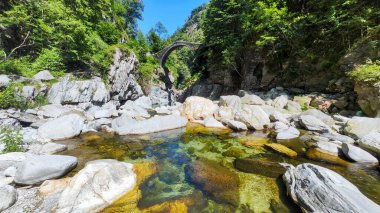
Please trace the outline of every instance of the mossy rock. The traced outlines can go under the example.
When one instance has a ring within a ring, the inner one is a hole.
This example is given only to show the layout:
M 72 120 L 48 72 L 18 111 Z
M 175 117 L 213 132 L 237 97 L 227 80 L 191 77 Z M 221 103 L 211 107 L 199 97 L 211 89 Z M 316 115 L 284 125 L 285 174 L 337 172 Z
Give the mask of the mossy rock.
M 269 143 L 271 144 L 266 144 L 265 146 L 277 152 L 285 155 L 291 158 L 293 158 L 297 157 L 297 152 L 294 151 L 283 145 L 274 143 Z
M 346 166 L 350 164 L 350 162 L 346 161 L 338 156 L 327 153 L 317 148 L 311 148 L 306 152 L 306 156 L 309 158 L 313 160 L 319 161 L 323 161 L 329 163 L 337 165 L 341 165 Z
M 240 171 L 250 173 L 262 175 L 267 177 L 276 178 L 282 175 L 286 172 L 286 169 L 278 163 L 276 162 L 263 161 L 262 159 L 242 158 L 244 159 L 236 159 L 234 162 L 234 167 Z
M 216 162 L 205 159 L 199 159 L 194 162 L 190 165 L 186 167 L 186 172 L 188 176 L 190 182 L 196 185 L 201 190 L 209 195 L 218 202 L 221 202 L 231 204 L 237 206 L 239 205 L 239 178 L 236 173 L 233 172 L 227 168 L 220 165 Z
M 223 153 L 222 155 L 226 157 L 231 157 L 238 158 L 243 156 L 247 153 L 244 150 L 236 147 L 231 147 L 231 148 L 224 152 Z
M 240 143 L 244 146 L 248 147 L 249 148 L 255 148 L 259 146 L 263 146 L 268 143 L 268 139 L 266 138 L 253 138 L 247 137 L 249 138 L 245 138 L 241 139 Z

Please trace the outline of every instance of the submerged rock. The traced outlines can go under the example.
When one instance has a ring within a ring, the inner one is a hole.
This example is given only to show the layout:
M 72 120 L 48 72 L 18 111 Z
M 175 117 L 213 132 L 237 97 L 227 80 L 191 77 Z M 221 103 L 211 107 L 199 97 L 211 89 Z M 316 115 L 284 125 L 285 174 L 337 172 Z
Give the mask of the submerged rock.
M 77 114 L 69 114 L 71 115 L 66 115 L 58 118 L 54 120 L 49 121 L 43 124 L 38 130 L 38 134 L 41 138 L 55 140 L 59 140 L 68 139 L 79 135 L 84 127 L 84 123 L 85 119 L 81 116 Z
M 120 162 L 113 160 L 96 160 L 87 163 L 84 169 L 83 169 L 72 178 L 68 186 L 62 193 L 59 199 L 56 211 L 57 213 L 76 212 L 97 212 L 103 209 L 118 199 L 131 190 L 132 190 L 136 183 L 136 175 L 133 171 L 133 165 L 128 163 Z
M 342 150 L 346 157 L 356 162 L 369 163 L 378 163 L 378 160 L 373 156 L 369 153 L 365 151 L 358 147 L 344 143 L 342 145 Z
M 353 212 L 357 213 L 368 212 L 380 212 L 380 206 L 375 203 L 362 194 L 358 189 L 358 188 L 338 174 L 328 169 L 307 163 L 299 165 L 296 167 L 289 165 L 286 173 L 284 174 L 283 179 L 286 185 L 288 193 L 293 200 L 299 205 L 304 212 Z
M 251 173 L 258 174 L 269 177 L 276 178 L 284 174 L 286 170 L 283 166 L 276 162 L 263 161 L 262 159 L 243 158 L 245 159 L 235 159 L 234 164 L 235 168 L 241 171 Z
M 218 163 L 203 159 L 194 161 L 187 169 L 187 172 L 189 176 L 190 181 L 196 185 L 200 187 L 200 189 L 218 201 L 229 203 L 233 205 L 239 205 L 239 179 L 237 175 L 228 169 L 217 164 Z
M 17 171 L 15 177 L 15 183 L 22 185 L 32 185 L 40 183 L 45 180 L 59 178 L 65 175 L 76 167 L 78 162 L 76 157 L 59 155 L 43 155 L 39 156 L 35 156 L 25 160 L 18 166 Z
M 268 147 L 273 150 L 280 153 L 292 158 L 298 157 L 297 156 L 297 152 L 296 152 L 281 144 L 271 143 L 269 144 L 265 144 L 266 147 Z
M 13 186 L 7 185 L 3 186 L 0 186 L 0 212 L 1 212 L 13 205 L 16 202 L 17 198 L 17 192 L 16 190 Z

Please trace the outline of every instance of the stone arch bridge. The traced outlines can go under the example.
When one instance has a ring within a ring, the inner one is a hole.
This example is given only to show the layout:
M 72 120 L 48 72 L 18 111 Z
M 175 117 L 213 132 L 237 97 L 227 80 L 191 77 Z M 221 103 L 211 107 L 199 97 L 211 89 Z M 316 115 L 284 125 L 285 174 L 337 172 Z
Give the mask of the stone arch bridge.
M 186 41 L 180 40 L 173 43 L 173 44 L 158 52 L 153 55 L 159 60 L 159 65 L 160 63 L 161 67 L 165 67 L 165 63 L 171 53 L 172 52 L 176 49 L 184 46 L 188 46 L 190 49 L 194 50 L 198 49 L 201 45 L 201 43 L 188 42 Z

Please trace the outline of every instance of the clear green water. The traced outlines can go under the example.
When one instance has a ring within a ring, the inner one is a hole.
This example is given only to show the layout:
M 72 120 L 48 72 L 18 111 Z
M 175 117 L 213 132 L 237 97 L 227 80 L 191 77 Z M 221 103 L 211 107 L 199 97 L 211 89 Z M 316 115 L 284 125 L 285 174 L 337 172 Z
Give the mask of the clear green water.
M 238 158 L 248 158 L 260 162 L 284 162 L 296 165 L 306 162 L 318 164 L 336 171 L 355 184 L 363 193 L 374 201 L 380 204 L 380 179 L 379 172 L 374 169 L 352 164 L 345 166 L 334 165 L 308 159 L 303 156 L 299 156 L 295 159 L 291 159 L 260 147 L 250 148 L 241 145 L 241 141 L 266 138 L 266 134 L 261 132 L 249 133 L 249 135 L 202 133 L 186 132 L 182 129 L 144 136 L 127 136 L 123 137 L 101 134 L 86 135 L 81 138 L 66 142 L 74 146 L 62 154 L 76 156 L 79 160 L 79 167 L 69 175 L 73 175 L 83 167 L 85 163 L 92 160 L 109 158 L 129 162 L 156 162 L 158 166 L 158 172 L 147 179 L 139 186 L 142 196 L 138 203 L 138 208 L 143 210 L 155 205 L 182 199 L 187 199 L 192 201 L 187 210 L 191 212 L 301 212 L 286 195 L 285 187 L 275 167 L 260 166 L 257 162 L 252 166 L 256 168 L 252 173 L 239 171 L 234 164 L 234 160 Z

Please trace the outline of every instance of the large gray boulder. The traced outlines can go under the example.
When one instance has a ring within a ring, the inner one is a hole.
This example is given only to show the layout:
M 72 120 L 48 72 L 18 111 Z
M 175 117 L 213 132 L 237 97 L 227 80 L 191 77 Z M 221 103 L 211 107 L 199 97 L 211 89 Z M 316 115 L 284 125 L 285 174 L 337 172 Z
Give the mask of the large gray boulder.
M 5 88 L 11 81 L 11 79 L 6 75 L 0 75 L 0 88 Z
M 164 131 L 174 129 L 185 127 L 187 123 L 187 119 L 176 115 L 156 116 L 150 119 L 144 120 L 139 121 L 132 118 L 128 115 L 122 115 L 121 117 L 114 119 L 112 123 L 112 127 L 116 132 L 117 134 L 122 135 L 132 135 L 145 134 Z
M 302 164 L 295 167 L 288 165 L 288 170 L 283 176 L 284 181 L 289 195 L 301 208 L 303 212 L 349 212 L 353 213 L 374 212 L 380 212 L 380 206 L 373 202 L 360 192 L 358 188 L 341 176 L 333 171 L 322 167 L 307 163 L 306 164 Z
M 287 105 L 288 101 L 288 97 L 284 95 L 282 95 L 274 99 L 272 106 L 276 108 L 277 109 L 285 109 L 283 108 Z
M 180 112 L 181 110 L 181 115 L 185 116 L 187 119 L 192 120 L 202 120 L 208 117 L 210 117 L 214 115 L 218 108 L 219 107 L 210 100 L 202 97 L 194 96 L 192 96 L 187 98 L 181 107 Z
M 365 148 L 374 152 L 378 155 L 380 156 L 380 133 L 371 133 L 367 135 L 366 135 L 359 140 L 358 141 L 359 146 Z
M 257 130 L 262 130 L 271 123 L 269 117 L 261 107 L 256 105 L 243 105 L 241 109 L 235 116 L 235 120 L 242 122 L 248 126 L 246 127 Z
M 68 113 L 71 111 L 74 111 L 74 107 L 67 105 L 64 106 L 59 104 L 48 104 L 50 105 L 41 106 L 39 114 L 46 118 L 56 118 Z
M 76 114 L 69 114 L 47 122 L 40 126 L 38 130 L 38 134 L 41 138 L 55 140 L 59 140 L 68 139 L 79 135 L 84 127 L 84 123 L 85 119 L 80 115 Z
M 231 95 L 229 96 L 221 96 L 219 102 L 219 106 L 228 107 L 230 107 L 234 112 L 238 112 L 240 110 L 241 106 L 241 101 L 239 96 Z
M 36 93 L 36 88 L 34 86 L 30 86 L 30 85 L 28 86 L 23 86 L 22 90 L 21 91 L 21 96 L 22 96 L 27 99 L 31 100 L 35 97 Z
M 16 202 L 17 198 L 17 192 L 16 190 L 13 186 L 7 185 L 3 186 L 0 186 L 0 212 L 1 212 L 13 205 Z
M 120 49 L 116 48 L 115 52 L 112 65 L 109 74 L 109 82 L 111 95 L 112 95 L 114 100 L 126 101 L 127 100 L 134 100 L 142 96 L 143 92 L 140 85 L 138 84 L 134 75 L 136 71 L 136 68 L 138 63 L 136 55 L 132 54 L 123 53 Z
M 242 104 L 253 105 L 264 105 L 265 103 L 266 102 L 259 97 L 259 96 L 252 94 L 246 94 L 242 97 L 241 98 L 241 102 Z
M 59 178 L 65 175 L 76 167 L 78 162 L 76 157 L 69 156 L 55 155 L 42 155 L 40 156 L 34 156 L 25 160 L 18 166 L 17 171 L 15 177 L 15 183 L 22 185 L 31 185 L 38 184 L 45 180 L 54 179 Z
M 373 156 L 369 153 L 358 147 L 345 143 L 343 143 L 342 146 L 342 150 L 346 157 L 356 162 L 365 163 L 378 163 L 378 160 Z
M 331 132 L 331 130 L 329 126 L 324 123 L 324 122 L 313 116 L 309 115 L 301 115 L 299 119 L 301 125 L 308 130 L 312 131 L 325 132 Z
M 302 111 L 302 115 L 309 115 L 313 116 L 322 121 L 329 126 L 331 126 L 335 124 L 335 120 L 330 116 L 326 114 L 319 110 L 315 109 L 310 109 L 303 112 Z
M 232 120 L 226 120 L 225 122 L 228 127 L 236 131 L 244 131 L 248 130 L 247 126 L 243 123 L 238 121 Z
M 26 159 L 34 156 L 34 154 L 21 152 L 10 152 L 12 153 L 1 154 L 0 157 L 0 170 L 4 170 L 8 168 L 9 167 L 16 167 Z
M 321 135 L 321 136 L 330 140 L 335 141 L 340 141 L 340 142 L 352 144 L 355 143 L 355 140 L 348 136 L 339 134 L 340 133 L 324 133 L 322 134 Z
M 348 121 L 345 126 L 344 130 L 347 134 L 355 139 L 358 139 L 363 137 L 368 134 L 373 133 L 380 132 L 380 118 L 357 117 L 356 117 L 354 117 Z
M 49 103 L 54 104 L 74 104 L 90 102 L 103 103 L 109 101 L 110 97 L 109 93 L 106 89 L 104 84 L 100 78 L 95 78 L 90 80 L 78 81 L 72 81 L 68 75 L 67 77 L 61 78 L 60 81 L 54 84 L 53 85 L 48 94 Z
M 95 160 L 87 163 L 84 169 L 83 169 L 72 178 L 69 184 L 62 193 L 59 199 L 57 208 L 55 212 L 59 213 L 78 212 L 98 212 L 112 203 L 131 190 L 132 190 L 136 183 L 136 175 L 133 171 L 133 165 L 128 163 L 115 161 L 116 160 Z
M 44 71 L 41 71 L 34 75 L 33 77 L 35 80 L 48 81 L 55 79 L 53 75 L 47 70 L 42 70 Z

